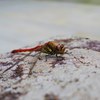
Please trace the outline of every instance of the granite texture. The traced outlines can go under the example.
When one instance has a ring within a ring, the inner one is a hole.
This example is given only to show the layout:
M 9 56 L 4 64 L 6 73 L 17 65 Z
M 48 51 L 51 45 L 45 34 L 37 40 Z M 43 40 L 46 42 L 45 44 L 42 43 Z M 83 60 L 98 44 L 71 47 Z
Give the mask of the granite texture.
M 41 54 L 41 59 L 37 57 L 39 57 L 40 55 L 39 54 L 34 52 L 22 60 L 22 58 L 28 53 L 21 53 L 13 54 L 9 53 L 1 55 L 0 56 L 0 100 L 100 100 L 100 49 L 100 41 L 92 40 L 91 40 L 87 38 L 72 38 L 66 39 L 55 39 L 56 42 L 64 44 L 67 49 L 67 53 L 63 55 L 61 55 L 62 57 L 48 56 L 48 58 L 46 62 L 45 55 L 46 54 Z M 5 73 L 3 73 L 7 68 L 10 68 Z M 15 64 L 16 62 L 16 65 L 11 68 L 10 67 Z M 31 69 L 31 73 L 30 75 L 30 71 Z M 34 46 L 29 46 L 32 47 Z

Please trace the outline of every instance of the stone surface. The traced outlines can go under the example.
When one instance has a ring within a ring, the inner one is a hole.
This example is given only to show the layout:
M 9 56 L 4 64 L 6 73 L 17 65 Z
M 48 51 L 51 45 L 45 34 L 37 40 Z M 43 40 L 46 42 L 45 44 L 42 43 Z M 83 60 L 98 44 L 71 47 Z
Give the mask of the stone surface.
M 87 38 L 71 38 L 69 39 L 56 39 L 55 41 L 59 43 L 63 43 L 68 50 L 68 52 L 61 57 L 57 58 L 54 56 L 49 56 L 46 62 L 45 55 L 46 54 L 41 54 L 41 59 L 37 59 L 38 55 L 34 52 L 27 57 L 23 60 L 21 60 L 24 55 L 25 57 L 26 53 L 22 53 L 14 54 L 9 53 L 2 55 L 0 55 L 0 74 L 1 72 L 0 81 L 0 100 L 100 100 L 100 94 L 99 96 L 100 90 L 100 41 L 92 40 L 91 40 Z M 15 66 L 4 73 L 2 74 L 3 71 L 11 66 L 18 61 L 19 61 L 19 63 L 15 65 Z M 31 76 L 29 73 L 30 69 L 32 69 L 31 72 L 32 70 Z

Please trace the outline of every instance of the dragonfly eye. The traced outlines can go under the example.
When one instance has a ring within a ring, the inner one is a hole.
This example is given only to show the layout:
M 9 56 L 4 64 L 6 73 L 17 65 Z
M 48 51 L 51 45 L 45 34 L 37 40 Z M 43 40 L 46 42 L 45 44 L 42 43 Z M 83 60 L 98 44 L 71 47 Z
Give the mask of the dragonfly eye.
M 60 46 L 61 50 L 64 46 L 62 43 Z

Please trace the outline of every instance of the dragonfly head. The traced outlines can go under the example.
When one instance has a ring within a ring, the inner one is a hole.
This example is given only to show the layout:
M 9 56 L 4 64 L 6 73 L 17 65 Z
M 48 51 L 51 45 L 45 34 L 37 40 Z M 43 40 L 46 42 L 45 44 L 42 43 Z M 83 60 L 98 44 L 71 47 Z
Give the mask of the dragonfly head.
M 63 44 L 58 44 L 56 48 L 59 55 L 60 54 L 64 54 L 65 52 L 65 48 Z

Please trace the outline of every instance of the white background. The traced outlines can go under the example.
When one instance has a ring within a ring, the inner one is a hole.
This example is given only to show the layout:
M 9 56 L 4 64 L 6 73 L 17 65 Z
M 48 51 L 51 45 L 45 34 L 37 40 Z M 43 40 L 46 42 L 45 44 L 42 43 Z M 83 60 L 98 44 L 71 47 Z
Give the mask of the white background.
M 70 36 L 74 34 L 76 35 L 89 37 L 91 38 L 100 39 L 100 7 L 96 5 L 76 4 L 64 2 L 48 1 L 43 1 L 23 0 L 14 0 L 16 1 L 10 0 L 12 1 L 4 0 L 6 1 L 1 0 L 0 3 L 0 53 L 3 53 L 8 52 L 13 49 L 22 47 L 27 45 L 34 44 L 35 41 L 39 41 L 43 40 L 59 35 L 65 36 Z

